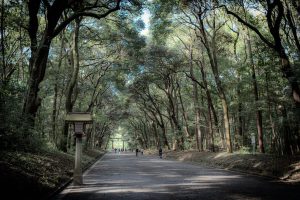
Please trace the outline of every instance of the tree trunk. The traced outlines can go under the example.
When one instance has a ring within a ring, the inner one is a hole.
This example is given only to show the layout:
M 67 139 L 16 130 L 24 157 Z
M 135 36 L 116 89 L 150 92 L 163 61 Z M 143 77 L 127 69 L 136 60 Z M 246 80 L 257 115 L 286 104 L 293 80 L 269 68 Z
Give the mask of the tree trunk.
M 243 124 L 242 109 L 242 104 L 240 99 L 241 97 L 241 92 L 239 88 L 237 88 L 237 93 L 239 101 L 238 104 L 238 136 L 239 134 L 242 138 L 242 147 L 244 144 L 243 140 L 244 142 L 243 134 L 244 136 L 243 129 Z
M 5 105 L 7 100 L 6 99 L 4 95 L 5 88 L 6 84 L 5 77 L 6 72 L 5 53 L 5 47 L 4 43 L 5 39 L 4 32 L 4 15 L 5 11 L 4 4 L 4 0 L 2 0 L 1 3 L 1 25 L 0 29 L 1 35 L 1 48 L 2 58 L 1 63 L 2 61 L 0 72 L 1 72 L 0 76 L 1 81 L 0 88 L 0 119 L 1 123 L 0 128 L 0 137 L 6 134 L 6 125 L 7 117 L 5 117 L 6 106 Z
M 110 139 L 111 133 L 109 133 L 108 136 L 108 138 L 105 145 L 105 149 L 107 149 Z
M 201 111 L 199 103 L 199 100 L 198 87 L 195 81 L 193 81 L 193 99 L 195 110 L 195 135 L 196 147 L 198 151 L 203 151 L 203 146 L 202 141 L 203 141 L 201 129 L 200 125 Z M 191 76 L 194 77 L 194 73 L 192 59 L 192 53 L 191 55 L 190 72 Z
M 255 66 L 252 51 L 250 36 L 249 30 L 247 28 L 247 35 L 246 39 L 247 45 L 246 43 L 249 58 L 250 64 L 251 65 L 252 77 L 253 91 L 255 99 L 256 118 L 257 131 L 258 137 L 259 150 L 261 153 L 265 153 L 264 146 L 263 137 L 262 118 L 262 112 L 258 107 L 258 105 L 257 105 L 259 101 L 258 88 L 256 77 Z
M 214 152 L 215 152 L 214 136 L 213 126 L 212 123 L 211 108 L 209 103 L 207 103 L 208 109 L 208 118 L 210 138 L 211 151 Z
M 57 126 L 56 122 L 57 116 L 57 110 L 58 102 L 57 104 L 58 96 L 58 80 L 57 76 L 55 76 L 54 93 L 53 101 L 52 118 L 52 140 L 57 147 L 56 135 L 57 129 L 56 131 Z M 63 58 L 64 39 L 64 38 L 62 34 L 61 40 L 61 44 L 60 51 L 59 60 L 57 68 L 57 71 L 59 71 L 61 67 Z
M 6 80 L 6 69 L 5 52 L 5 43 L 4 45 L 5 39 L 5 23 L 4 25 L 5 17 L 5 9 L 4 0 L 2 0 L 1 3 L 1 25 L 0 29 L 1 39 L 1 50 L 2 58 L 1 63 L 2 61 L 1 78 L 2 84 L 6 85 L 5 84 Z
M 168 146 L 167 147 L 169 151 L 171 149 L 167 138 L 167 133 L 164 121 L 163 116 L 160 110 L 160 109 L 155 102 L 155 101 L 151 95 L 150 94 L 149 87 L 148 90 L 148 95 L 149 99 L 151 102 L 154 108 L 154 110 L 149 109 L 151 110 L 150 111 L 153 115 L 153 116 L 155 119 L 157 123 L 161 129 L 162 130 L 162 134 L 164 142 L 164 146 Z M 157 116 L 156 114 L 158 114 L 158 118 Z
M 230 131 L 230 125 L 229 118 L 228 105 L 224 94 L 222 94 L 221 97 L 222 106 L 223 110 L 224 123 L 225 129 L 226 140 L 227 152 L 232 153 L 232 145 Z
M 241 76 L 239 70 L 237 70 L 237 74 L 238 84 L 237 90 L 238 106 L 238 117 L 237 115 L 238 127 L 237 132 L 241 139 L 240 141 L 242 146 L 244 146 L 244 140 L 243 125 L 242 108 L 241 91 L 240 86 L 239 86 L 241 82 Z M 240 35 L 239 31 L 236 31 L 237 36 L 234 42 L 234 51 L 236 63 L 239 64 L 239 56 L 237 54 L 237 44 L 239 39 L 239 35 Z
M 155 123 L 152 123 L 153 130 L 155 142 L 155 145 L 157 149 L 161 146 L 160 137 L 159 139 L 157 128 Z
M 218 93 L 221 100 L 223 112 L 224 126 L 225 127 L 226 143 L 227 152 L 231 153 L 233 152 L 232 147 L 231 137 L 230 130 L 229 114 L 228 105 L 226 97 L 225 92 L 222 85 L 219 74 L 217 60 L 215 45 L 215 41 L 213 41 L 212 50 L 212 52 L 210 48 L 207 48 L 208 53 L 211 66 L 214 76 L 217 87 Z
M 164 146 L 168 146 L 167 147 L 169 151 L 171 149 L 166 135 L 166 129 L 164 125 L 162 126 L 160 126 L 162 130 L 163 137 L 164 141 Z
M 210 138 L 211 149 L 213 152 L 215 151 L 214 146 L 214 135 L 212 119 L 212 112 L 214 109 L 214 108 L 211 97 L 210 92 L 208 88 L 208 82 L 207 84 L 206 74 L 204 68 L 204 60 L 203 58 L 203 62 L 199 64 L 200 69 L 202 77 L 203 85 L 204 86 L 207 99 L 208 115 L 208 127 Z M 218 124 L 217 118 L 216 121 L 216 127 L 218 128 L 217 124 Z
M 200 125 L 201 114 L 201 110 L 198 106 L 196 109 L 195 123 L 196 121 L 195 127 L 196 127 L 195 131 L 197 132 L 195 132 L 196 138 L 196 142 L 197 148 L 199 151 L 203 151 L 203 136 L 202 131 Z
M 239 135 L 240 139 L 241 146 L 244 146 L 244 142 L 245 138 L 244 137 L 243 122 L 243 118 L 244 118 L 242 113 L 243 109 L 242 102 L 241 98 L 242 98 L 240 87 L 238 85 L 237 90 L 238 106 L 237 120 L 238 124 L 237 133 Z M 238 74 L 238 83 L 242 82 L 241 81 L 241 78 L 239 72 Z
M 164 142 L 164 146 L 167 146 L 168 150 L 172 149 L 170 147 L 170 145 L 167 138 L 167 132 L 163 118 L 163 117 L 159 110 L 156 111 L 158 111 L 159 119 L 156 118 L 158 124 L 162 131 L 162 134 Z M 154 114 L 155 116 L 155 113 Z
M 209 58 L 210 65 L 213 73 L 217 88 L 219 97 L 220 97 L 222 104 L 224 121 L 226 140 L 227 147 L 227 152 L 232 153 L 232 144 L 231 140 L 230 129 L 229 114 L 227 101 L 226 97 L 225 92 L 222 85 L 219 74 L 218 64 L 216 48 L 216 35 L 217 31 L 216 30 L 215 19 L 215 15 L 214 13 L 212 25 L 213 23 L 213 30 L 211 34 L 211 40 L 208 40 L 208 38 L 204 24 L 203 13 L 199 13 L 198 16 L 199 23 L 200 27 L 199 30 L 201 34 L 201 41 L 205 48 L 208 56 Z
M 168 77 L 168 81 L 166 84 L 166 89 L 164 90 L 168 98 L 169 102 L 169 116 L 171 125 L 174 130 L 173 133 L 175 134 L 176 142 L 177 140 L 177 145 L 182 151 L 184 148 L 184 144 L 183 146 L 184 141 L 182 133 L 182 130 L 177 117 L 178 117 L 177 98 L 177 97 L 174 91 L 175 91 L 174 84 L 173 86 L 173 81 L 172 77 Z
M 38 96 L 39 88 L 40 83 L 43 81 L 45 73 L 51 41 L 52 41 L 52 35 L 55 28 L 63 10 L 68 6 L 68 2 L 64 1 L 56 2 L 49 8 L 47 15 L 47 25 L 44 31 L 42 38 L 38 44 L 37 35 L 39 26 L 37 14 L 38 14 L 41 2 L 40 0 L 38 1 L 29 0 L 28 3 L 29 19 L 28 32 L 30 37 L 31 45 L 31 56 L 29 60 L 29 70 L 30 76 L 29 78 L 27 94 L 25 98 L 23 109 L 23 114 L 28 118 L 28 122 L 30 126 L 34 127 L 34 122 L 36 115 L 38 109 L 41 104 L 41 100 Z
M 280 109 L 281 119 L 282 117 L 281 124 L 281 131 L 283 134 L 283 138 L 282 136 L 283 141 L 283 145 L 282 143 L 283 148 L 282 150 L 283 154 L 292 155 L 294 154 L 292 143 L 291 133 L 291 129 L 289 125 L 288 118 L 286 110 L 287 109 L 283 106 L 281 106 Z
M 38 95 L 39 89 L 39 84 L 43 81 L 46 69 L 47 62 L 50 46 L 51 41 L 47 37 L 47 35 L 44 35 L 41 44 L 38 48 L 37 51 L 32 53 L 33 54 L 31 58 L 32 59 L 31 66 L 29 82 L 29 86 L 26 98 L 24 103 L 23 112 L 26 118 L 27 116 L 29 121 L 30 126 L 34 127 L 34 122 L 36 115 L 38 109 L 41 104 L 41 99 Z
M 146 148 L 148 148 L 149 139 L 147 134 L 148 130 L 147 132 L 147 126 L 146 121 L 145 123 L 142 119 L 141 122 L 143 127 L 141 133 L 142 131 L 142 136 L 144 143 L 144 148 L 148 149 Z
M 57 105 L 58 89 L 58 87 L 56 83 L 55 82 L 54 89 L 53 105 L 52 114 L 52 135 L 51 137 L 53 138 L 51 138 L 54 143 L 55 145 L 56 143 L 55 139 L 56 131 L 56 121 Z
M 75 86 L 77 83 L 78 74 L 79 70 L 79 55 L 78 42 L 80 23 L 81 19 L 77 19 L 75 22 L 72 45 L 71 60 L 71 64 L 73 69 L 69 84 L 67 85 L 66 96 L 65 105 L 66 113 L 72 112 L 76 99 L 76 95 L 74 95 L 74 90 Z M 63 131 L 61 145 L 63 151 L 65 152 L 68 150 L 62 146 L 67 146 L 68 145 L 64 142 L 68 141 L 66 139 L 68 135 L 68 125 L 65 124 Z
M 184 123 L 184 127 L 183 127 L 185 134 L 187 138 L 190 137 L 188 122 L 188 118 L 186 110 L 185 110 L 183 102 L 181 93 L 180 84 L 177 82 L 179 97 L 180 102 L 182 110 L 182 112 Z
M 161 114 L 162 113 L 158 113 L 159 115 L 160 121 L 161 122 L 157 121 L 160 128 L 161 128 L 162 132 L 162 133 L 164 144 L 165 147 L 166 145 L 169 151 L 171 149 L 167 138 L 167 132 L 164 121 L 163 122 L 163 118 Z
M 269 120 L 270 126 L 272 131 L 270 143 L 271 143 L 270 146 L 271 151 L 274 152 L 275 150 L 275 145 L 278 145 L 276 144 L 277 136 L 275 129 L 275 124 L 272 116 L 271 101 L 269 89 L 269 73 L 267 70 L 265 76 L 266 80 L 266 91 L 268 104 Z
M 224 126 L 225 127 L 226 143 L 227 152 L 232 153 L 232 146 L 230 130 L 229 114 L 228 105 L 225 93 L 219 76 L 218 68 L 215 51 L 213 54 L 209 54 L 212 52 L 208 51 L 209 56 L 212 69 L 216 83 L 218 91 L 218 94 L 221 100 L 223 112 Z

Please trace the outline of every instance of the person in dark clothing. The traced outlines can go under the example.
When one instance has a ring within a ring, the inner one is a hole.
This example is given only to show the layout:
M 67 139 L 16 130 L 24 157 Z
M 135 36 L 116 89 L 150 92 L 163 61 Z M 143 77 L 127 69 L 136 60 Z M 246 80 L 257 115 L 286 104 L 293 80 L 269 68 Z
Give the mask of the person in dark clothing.
M 138 156 L 138 151 L 139 151 L 137 147 L 136 152 L 136 156 Z
M 162 148 L 160 146 L 159 151 L 159 156 L 162 160 Z

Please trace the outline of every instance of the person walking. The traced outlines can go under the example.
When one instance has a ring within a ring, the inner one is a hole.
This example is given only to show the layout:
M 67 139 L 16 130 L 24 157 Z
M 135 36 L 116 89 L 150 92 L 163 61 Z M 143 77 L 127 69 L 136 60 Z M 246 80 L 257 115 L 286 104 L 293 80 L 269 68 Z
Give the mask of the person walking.
M 136 158 L 138 155 L 138 151 L 139 151 L 137 147 L 136 149 Z
M 159 156 L 162 160 L 162 148 L 160 146 L 159 151 Z

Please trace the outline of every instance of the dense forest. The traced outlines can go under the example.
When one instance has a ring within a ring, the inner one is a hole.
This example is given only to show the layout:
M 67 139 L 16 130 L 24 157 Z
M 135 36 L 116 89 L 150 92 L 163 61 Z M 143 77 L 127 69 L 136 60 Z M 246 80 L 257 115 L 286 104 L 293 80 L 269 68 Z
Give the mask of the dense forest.
M 300 152 L 300 3 L 296 0 L 148 0 L 30 0 L 26 1 L 14 0 L 1 0 L 0 91 L 0 150 L 32 152 L 47 148 L 67 152 L 74 148 L 73 127 L 64 121 L 67 112 L 92 112 L 94 123 L 85 127 L 84 148 L 112 148 L 108 144 L 116 132 L 126 138 L 130 148 L 155 149 L 161 147 L 174 150 L 196 149 L 200 151 L 252 151 L 251 138 L 255 138 L 257 152 L 284 155 L 294 155 Z

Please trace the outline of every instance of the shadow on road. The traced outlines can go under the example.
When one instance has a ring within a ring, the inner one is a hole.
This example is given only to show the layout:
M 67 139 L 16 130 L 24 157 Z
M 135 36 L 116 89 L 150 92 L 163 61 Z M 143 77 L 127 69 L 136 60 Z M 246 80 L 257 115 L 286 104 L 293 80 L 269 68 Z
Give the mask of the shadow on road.
M 223 170 L 210 169 L 184 163 L 143 156 L 136 157 L 135 154 L 127 153 L 119 154 L 109 153 L 89 171 L 84 178 L 84 185 L 80 186 L 70 186 L 54 199 L 72 200 L 93 199 L 107 199 L 111 200 L 118 199 L 128 200 L 137 199 L 152 199 L 199 199 L 203 200 L 210 199 L 279 199 L 299 199 L 299 188 L 285 184 L 275 183 L 268 180 L 252 176 L 247 176 Z

